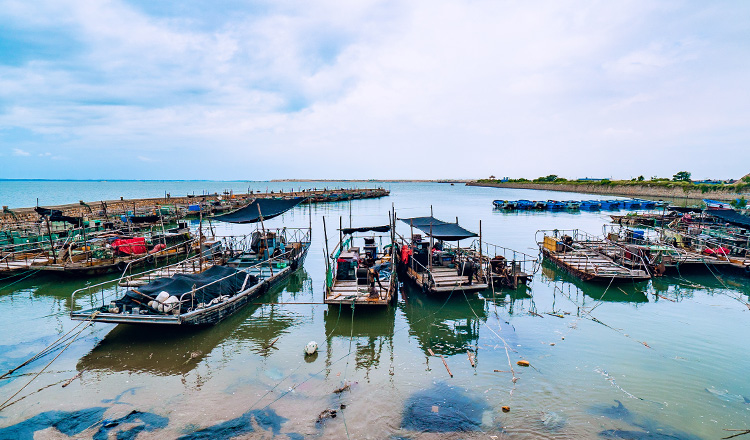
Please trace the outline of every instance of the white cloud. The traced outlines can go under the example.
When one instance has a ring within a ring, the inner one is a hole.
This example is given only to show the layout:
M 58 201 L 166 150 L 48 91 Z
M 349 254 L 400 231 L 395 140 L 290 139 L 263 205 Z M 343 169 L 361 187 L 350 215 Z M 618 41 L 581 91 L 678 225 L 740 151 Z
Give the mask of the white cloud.
M 37 59 L 20 66 L 0 65 L 0 100 L 7 104 L 0 116 L 0 129 L 17 128 L 34 133 L 21 145 L 32 150 L 45 150 L 106 166 L 129 160 L 172 163 L 165 177 L 186 178 L 186 173 L 209 158 L 232 158 L 220 171 L 206 170 L 202 178 L 338 177 L 469 177 L 493 174 L 531 177 L 553 173 L 573 177 L 601 169 L 604 174 L 642 174 L 643 162 L 611 161 L 611 151 L 629 151 L 628 157 L 649 156 L 655 169 L 645 173 L 673 174 L 677 155 L 696 176 L 721 168 L 734 175 L 750 157 L 744 146 L 750 133 L 745 82 L 748 75 L 747 40 L 733 37 L 748 30 L 736 8 L 640 0 L 624 3 L 585 1 L 574 5 L 549 0 L 531 4 L 480 0 L 461 2 L 443 0 L 402 2 L 285 1 L 268 3 L 262 12 L 228 13 L 223 23 L 204 25 L 202 16 L 156 18 L 118 0 L 93 4 L 59 0 L 43 2 L 9 2 L 4 15 L 35 29 L 61 30 L 82 44 L 59 59 Z M 728 165 L 718 157 L 686 157 L 684 151 L 698 152 L 705 145 L 723 148 L 738 158 Z M 365 153 L 368 161 L 352 161 L 353 155 Z M 396 163 L 420 163 L 419 167 L 392 166 Z
M 29 156 L 32 154 L 29 152 L 18 148 L 14 148 L 13 150 L 13 154 L 16 156 Z

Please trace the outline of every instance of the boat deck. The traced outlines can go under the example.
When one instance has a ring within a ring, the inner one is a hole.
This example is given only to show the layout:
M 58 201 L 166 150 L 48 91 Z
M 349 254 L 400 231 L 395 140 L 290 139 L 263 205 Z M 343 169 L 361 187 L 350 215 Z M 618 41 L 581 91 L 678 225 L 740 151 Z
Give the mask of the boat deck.
M 553 252 L 543 247 L 543 255 L 552 261 L 562 268 L 574 275 L 584 280 L 612 282 L 633 281 L 638 281 L 647 280 L 651 277 L 647 271 L 638 269 L 631 269 L 616 263 L 608 257 L 590 248 L 585 247 L 568 252 Z
M 424 273 L 419 273 L 410 268 L 407 269 L 407 274 L 422 288 L 427 291 L 434 293 L 469 292 L 475 292 L 484 290 L 488 288 L 488 284 L 473 282 L 469 285 L 469 278 L 465 275 L 459 275 L 456 269 L 447 267 L 433 266 L 431 273 L 435 284 L 427 285 L 427 281 L 428 277 Z
M 387 305 L 392 302 L 393 288 L 389 289 L 390 284 L 388 280 L 381 281 L 382 288 L 376 284 L 375 288 L 378 293 L 378 297 L 371 298 L 369 285 L 357 284 L 357 280 L 334 280 L 333 284 L 324 301 L 327 304 L 355 305 L 377 305 L 382 306 Z
M 7 271 L 13 271 L 29 269 L 33 268 L 37 269 L 41 266 L 49 263 L 51 259 L 44 257 L 35 257 L 21 260 L 5 261 L 0 262 L 0 272 Z

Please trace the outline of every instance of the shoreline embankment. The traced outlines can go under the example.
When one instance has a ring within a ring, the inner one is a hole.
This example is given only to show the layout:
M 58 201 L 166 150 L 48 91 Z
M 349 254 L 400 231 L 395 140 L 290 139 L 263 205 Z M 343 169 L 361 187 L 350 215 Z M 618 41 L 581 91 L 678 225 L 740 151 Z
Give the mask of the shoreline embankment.
M 647 183 L 636 185 L 619 185 L 615 183 L 606 184 L 594 183 L 588 184 L 556 183 L 511 182 L 492 183 L 491 182 L 468 182 L 466 186 L 473 186 L 524 189 L 569 192 L 604 195 L 645 198 L 686 200 L 694 200 L 711 199 L 725 201 L 731 201 L 743 197 L 750 198 L 750 192 L 740 192 L 717 189 L 706 192 L 700 189 L 694 189 L 681 186 L 669 187 L 661 185 L 651 185 Z

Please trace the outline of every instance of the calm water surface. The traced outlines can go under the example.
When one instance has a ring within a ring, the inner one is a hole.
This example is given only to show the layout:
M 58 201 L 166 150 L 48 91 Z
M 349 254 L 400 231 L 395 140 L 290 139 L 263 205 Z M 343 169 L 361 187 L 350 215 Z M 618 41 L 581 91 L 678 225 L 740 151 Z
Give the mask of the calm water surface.
M 429 215 L 431 204 L 436 218 L 458 219 L 463 226 L 478 231 L 481 219 L 484 240 L 537 255 L 534 236 L 537 229 L 577 228 L 596 234 L 609 219 L 605 213 L 504 213 L 491 210 L 493 198 L 559 199 L 596 197 L 572 194 L 417 183 L 389 185 L 393 194 L 387 198 L 313 206 L 313 243 L 304 266 L 288 283 L 266 294 L 259 302 L 300 303 L 292 305 L 253 305 L 214 327 L 202 329 L 137 328 L 97 324 L 84 331 L 42 374 L 13 399 L 27 396 L 0 412 L 0 438 L 66 437 L 121 438 L 307 438 L 567 438 L 714 439 L 728 435 L 724 429 L 750 428 L 750 382 L 746 379 L 750 358 L 746 345 L 750 334 L 749 279 L 712 273 L 660 278 L 650 282 L 608 289 L 575 281 L 549 265 L 542 265 L 528 288 L 478 295 L 434 298 L 403 288 L 396 307 L 374 312 L 341 310 L 313 303 L 322 302 L 324 277 L 322 216 L 336 226 L 341 216 L 345 225 L 370 225 L 386 223 L 392 203 L 400 217 Z M 0 370 L 8 370 L 50 344 L 76 325 L 68 319 L 70 293 L 88 282 L 47 277 L 0 283 Z M 148 181 L 149 190 L 132 190 L 143 182 L 113 182 L 106 195 L 98 195 L 84 182 L 60 182 L 56 193 L 48 187 L 36 187 L 53 203 L 109 198 L 160 195 L 167 188 Z M 0 400 L 6 401 L 50 361 L 56 353 L 39 360 L 0 382 Z M 226 182 L 180 182 L 172 193 L 230 189 Z M 305 208 L 298 208 L 273 221 L 273 225 L 304 226 L 309 222 Z M 3 181 L 2 204 L 33 206 L 36 194 L 11 194 Z M 320 350 L 314 358 L 303 357 L 304 344 L 316 340 Z M 244 233 L 249 226 L 222 226 L 219 232 Z M 337 418 L 317 419 L 325 409 L 338 409 Z M 453 375 L 452 379 L 439 357 L 429 357 L 428 349 L 443 356 Z M 521 358 L 530 361 L 532 368 L 515 366 Z M 82 375 L 65 388 L 61 385 L 81 371 Z M 476 353 L 475 367 L 470 364 L 466 351 Z M 279 184 L 281 189 L 316 184 Z M 346 392 L 333 393 L 348 383 Z

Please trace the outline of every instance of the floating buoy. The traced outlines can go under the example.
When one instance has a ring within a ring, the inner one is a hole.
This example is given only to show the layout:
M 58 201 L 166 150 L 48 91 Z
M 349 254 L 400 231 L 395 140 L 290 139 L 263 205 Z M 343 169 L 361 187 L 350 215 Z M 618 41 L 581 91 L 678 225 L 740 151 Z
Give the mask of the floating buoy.
M 510 412 L 510 407 L 508 406 L 503 406 L 502 409 L 502 411 L 508 413 L 506 412 Z
M 530 363 L 528 361 L 524 360 L 521 360 L 517 362 L 517 365 L 521 366 L 526 367 L 530 366 Z
M 314 354 L 317 350 L 318 346 L 316 342 L 315 341 L 311 341 L 305 346 L 304 350 L 306 355 L 310 355 Z

